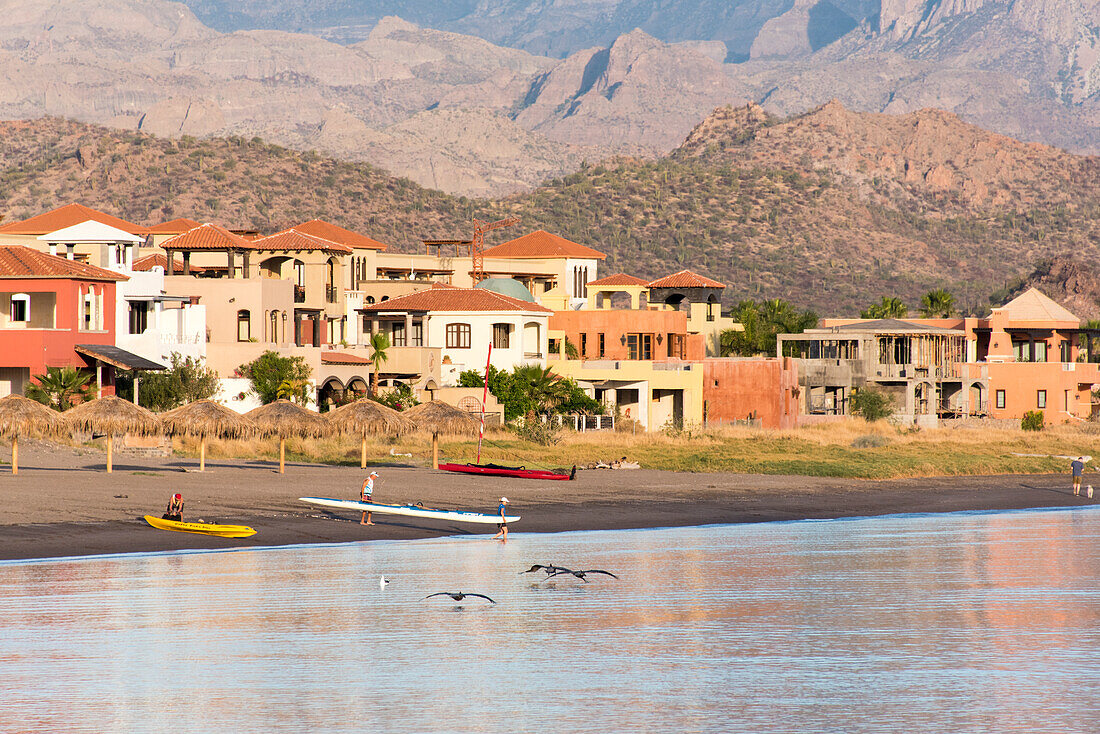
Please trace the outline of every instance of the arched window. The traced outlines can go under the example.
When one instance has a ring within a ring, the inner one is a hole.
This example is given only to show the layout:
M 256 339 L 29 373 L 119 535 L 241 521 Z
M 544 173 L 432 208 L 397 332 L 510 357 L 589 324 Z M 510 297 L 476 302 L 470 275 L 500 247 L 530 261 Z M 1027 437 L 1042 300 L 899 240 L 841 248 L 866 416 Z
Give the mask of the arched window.
M 240 342 L 247 342 L 251 339 L 250 316 L 250 312 L 246 309 L 242 309 L 237 312 L 237 328 L 238 334 L 236 339 Z
M 18 293 L 11 296 L 9 318 L 11 322 L 30 322 L 30 297 L 28 294 Z
M 272 310 L 270 314 L 270 342 L 278 342 L 278 320 L 279 312 L 276 310 Z
M 365 304 L 369 305 L 375 303 L 375 298 L 372 296 L 366 296 L 365 299 Z

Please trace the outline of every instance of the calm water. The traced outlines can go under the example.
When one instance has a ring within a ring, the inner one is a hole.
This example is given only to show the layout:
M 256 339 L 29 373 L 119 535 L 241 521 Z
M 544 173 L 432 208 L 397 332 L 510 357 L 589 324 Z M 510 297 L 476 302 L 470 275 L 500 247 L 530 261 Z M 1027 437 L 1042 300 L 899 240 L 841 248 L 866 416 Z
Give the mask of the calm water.
M 0 564 L 0 731 L 82 731 L 691 732 L 1100 732 L 1100 508 L 1089 510 L 895 517 L 863 520 L 541 535 L 514 533 L 506 545 L 475 538 L 205 553 L 180 553 Z M 535 562 L 613 570 L 623 580 L 537 582 L 516 572 Z M 500 603 L 465 602 L 420 598 L 439 590 L 478 591 Z M 377 582 L 381 573 L 395 580 L 383 590 Z

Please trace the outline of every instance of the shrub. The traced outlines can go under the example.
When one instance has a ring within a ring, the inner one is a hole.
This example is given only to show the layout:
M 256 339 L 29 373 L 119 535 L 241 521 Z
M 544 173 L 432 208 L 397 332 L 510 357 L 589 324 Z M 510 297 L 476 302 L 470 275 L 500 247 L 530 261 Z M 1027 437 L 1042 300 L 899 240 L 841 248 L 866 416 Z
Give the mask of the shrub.
M 562 429 L 552 421 L 543 422 L 536 416 L 529 414 L 522 424 L 514 429 L 517 436 L 524 440 L 543 446 L 550 446 L 558 443 L 561 439 Z
M 869 448 L 876 448 L 888 445 L 889 441 L 886 437 L 875 434 L 869 434 L 860 436 L 853 440 L 851 447 L 856 449 Z
M 890 417 L 894 411 L 893 401 L 887 394 L 872 388 L 864 388 L 855 390 L 849 401 L 851 414 L 863 417 L 867 422 L 872 422 Z
M 266 351 L 261 356 L 249 363 L 241 365 L 238 369 L 240 375 L 250 380 L 253 392 L 259 397 L 262 403 L 267 404 L 283 397 L 305 405 L 308 401 L 308 382 L 312 370 L 301 356 L 285 357 L 273 351 Z
M 169 370 L 162 372 L 149 372 L 140 380 L 139 399 L 141 405 L 155 412 L 162 412 L 196 400 L 212 398 L 218 391 L 219 387 L 218 375 L 214 370 L 206 366 L 201 359 L 184 358 L 177 352 L 173 352 L 170 359 L 171 366 Z
M 1043 411 L 1027 411 L 1021 420 L 1021 429 L 1027 431 L 1042 431 L 1044 427 L 1044 415 Z

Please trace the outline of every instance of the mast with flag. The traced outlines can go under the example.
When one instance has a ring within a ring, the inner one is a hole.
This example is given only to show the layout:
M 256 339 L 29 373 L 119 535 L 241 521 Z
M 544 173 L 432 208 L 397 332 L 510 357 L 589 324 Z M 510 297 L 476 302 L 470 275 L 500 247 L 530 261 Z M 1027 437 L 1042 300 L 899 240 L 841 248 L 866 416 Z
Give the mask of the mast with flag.
M 488 372 L 491 362 L 491 357 L 492 345 L 490 342 L 489 346 L 486 367 L 484 377 L 483 399 L 481 403 L 481 417 L 479 431 L 479 436 L 476 463 L 480 464 L 480 459 L 485 422 L 485 406 L 487 398 L 488 384 L 487 386 Z

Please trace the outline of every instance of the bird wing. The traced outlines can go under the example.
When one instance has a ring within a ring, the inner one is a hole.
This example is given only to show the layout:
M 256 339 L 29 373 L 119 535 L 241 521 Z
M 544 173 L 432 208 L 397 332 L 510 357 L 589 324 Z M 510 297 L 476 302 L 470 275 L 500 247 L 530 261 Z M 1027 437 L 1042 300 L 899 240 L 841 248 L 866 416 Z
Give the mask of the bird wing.
M 582 573 L 595 573 L 607 575 L 612 577 L 618 579 L 619 577 L 612 573 L 602 570 L 595 569 L 591 570 L 587 570 Z
M 442 595 L 447 596 L 451 596 L 451 593 L 447 592 L 439 592 L 428 595 L 421 600 L 425 600 L 433 597 Z
M 587 583 L 586 579 L 585 579 L 576 572 L 566 569 L 567 570 L 559 571 L 551 574 L 546 578 L 551 578 L 560 575 L 572 575 L 578 578 Z
M 474 593 L 466 593 L 465 596 L 470 597 L 478 597 L 483 598 L 489 601 L 494 604 L 497 603 L 486 595 Z

